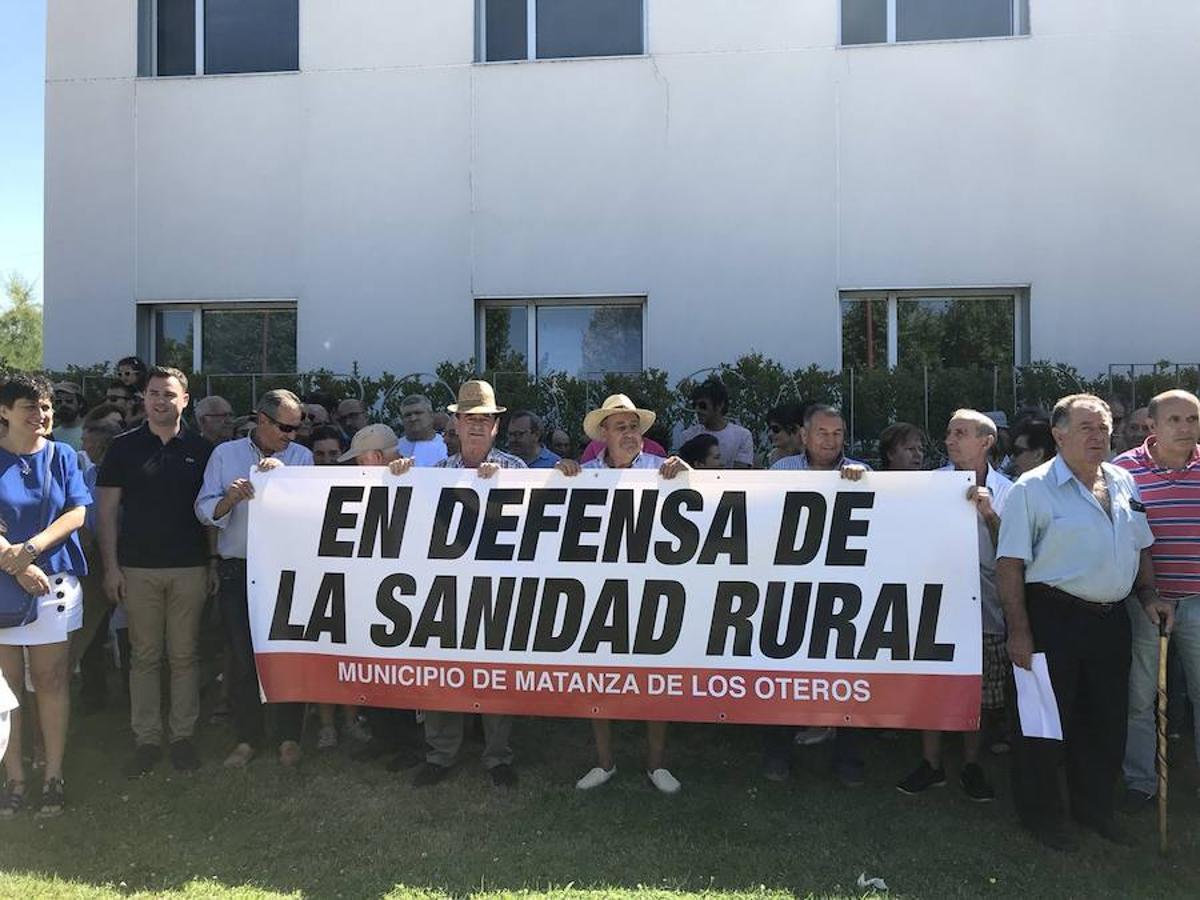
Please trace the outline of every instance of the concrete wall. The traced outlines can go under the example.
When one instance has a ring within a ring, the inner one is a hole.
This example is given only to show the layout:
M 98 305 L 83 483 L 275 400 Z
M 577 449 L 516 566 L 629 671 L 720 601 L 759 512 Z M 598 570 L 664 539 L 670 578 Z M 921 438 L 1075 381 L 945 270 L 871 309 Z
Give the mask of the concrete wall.
M 116 358 L 133 349 L 136 301 L 295 298 L 299 304 L 299 366 L 412 371 L 473 354 L 476 296 L 647 294 L 646 363 L 681 375 L 756 348 L 791 364 L 838 362 L 838 289 L 1029 284 L 1032 357 L 1067 361 L 1092 373 L 1111 361 L 1196 360 L 1200 272 L 1200 118 L 1193 96 L 1200 77 L 1200 3 L 1166 0 L 1147 6 L 1114 0 L 1032 0 L 1030 38 L 838 48 L 838 0 L 648 0 L 648 57 L 473 65 L 474 0 L 301 0 L 300 73 L 136 79 L 136 0 L 50 0 L 47 67 L 46 360 L 51 366 Z M 1134 309 L 1169 324 L 1162 329 L 1130 327 Z

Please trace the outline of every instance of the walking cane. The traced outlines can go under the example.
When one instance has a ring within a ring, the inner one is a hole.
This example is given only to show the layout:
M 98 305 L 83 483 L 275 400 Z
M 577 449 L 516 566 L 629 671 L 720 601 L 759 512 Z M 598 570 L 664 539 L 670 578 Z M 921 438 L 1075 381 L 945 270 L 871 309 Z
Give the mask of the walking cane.
M 1156 717 L 1157 721 L 1158 805 L 1160 847 L 1160 854 L 1166 855 L 1167 850 L 1167 811 L 1168 789 L 1167 738 L 1167 661 L 1169 637 L 1165 620 L 1159 620 L 1159 655 Z

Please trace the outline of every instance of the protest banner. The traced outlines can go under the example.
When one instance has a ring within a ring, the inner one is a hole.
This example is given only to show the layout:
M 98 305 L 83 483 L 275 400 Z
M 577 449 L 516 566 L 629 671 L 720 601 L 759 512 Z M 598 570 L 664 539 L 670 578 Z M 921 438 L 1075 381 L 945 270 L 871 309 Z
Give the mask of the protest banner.
M 260 679 L 266 700 L 537 715 L 972 730 L 978 726 L 981 658 L 980 599 L 976 513 L 965 497 L 974 475 L 960 472 L 869 473 L 857 484 L 827 472 L 690 471 L 666 481 L 653 471 L 586 470 L 572 479 L 555 471 L 504 470 L 485 480 L 471 470 L 420 469 L 396 477 L 383 468 L 313 467 L 256 473 L 250 509 L 248 579 L 251 624 Z

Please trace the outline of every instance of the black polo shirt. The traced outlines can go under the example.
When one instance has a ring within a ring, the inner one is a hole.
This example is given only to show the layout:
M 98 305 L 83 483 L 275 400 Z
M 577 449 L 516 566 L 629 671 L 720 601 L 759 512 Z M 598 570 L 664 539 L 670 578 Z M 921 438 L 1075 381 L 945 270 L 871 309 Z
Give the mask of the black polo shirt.
M 186 429 L 164 444 L 144 422 L 140 427 L 120 435 L 113 440 L 101 464 L 97 480 L 97 487 L 116 487 L 122 490 L 119 518 L 118 560 L 121 566 L 144 568 L 168 568 L 206 565 L 209 555 L 207 535 L 194 510 L 194 502 L 200 490 L 212 446 L 200 436 Z

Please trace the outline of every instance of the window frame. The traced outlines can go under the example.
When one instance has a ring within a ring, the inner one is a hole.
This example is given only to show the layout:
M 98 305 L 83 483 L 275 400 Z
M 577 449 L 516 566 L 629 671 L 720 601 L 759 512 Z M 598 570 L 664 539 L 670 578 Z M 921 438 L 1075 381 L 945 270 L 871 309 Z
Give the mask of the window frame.
M 137 78 L 237 77 L 242 76 L 292 74 L 302 71 L 301 55 L 302 43 L 300 36 L 303 30 L 304 1 L 297 0 L 297 65 L 295 69 L 275 69 L 262 71 L 209 73 L 205 71 L 205 22 L 206 0 L 194 0 L 194 72 L 190 74 L 158 75 L 158 22 L 159 0 L 143 0 L 148 6 L 149 14 L 143 14 L 139 5 L 138 15 L 139 23 L 137 31 L 139 42 L 137 54 L 139 70 Z M 141 50 L 140 41 L 145 36 L 149 44 L 147 51 Z M 147 72 L 141 72 L 143 60 L 148 68 Z M 143 26 L 143 16 L 147 21 Z
M 886 39 L 881 42 L 866 42 L 849 44 L 843 43 L 843 0 L 838 0 L 837 7 L 838 26 L 837 49 L 850 49 L 862 47 L 874 47 L 898 45 L 903 46 L 918 44 L 990 40 L 1007 40 L 1030 37 L 1030 22 L 1031 14 L 1027 11 L 1028 0 L 1011 0 L 1013 30 L 1011 34 L 999 35 L 983 35 L 971 37 L 943 38 L 933 38 L 905 41 L 897 40 L 897 0 L 886 0 Z
M 899 362 L 899 303 L 904 300 L 937 299 L 1012 299 L 1014 303 L 1013 322 L 1013 367 L 1029 365 L 1030 345 L 1029 285 L 996 286 L 955 288 L 951 287 L 893 289 L 846 289 L 838 291 L 836 325 L 837 371 L 845 371 L 842 303 L 846 301 L 885 300 L 887 304 L 887 353 L 886 368 L 895 369 Z
M 638 308 L 640 312 L 640 338 L 641 373 L 646 370 L 647 348 L 648 294 L 595 294 L 597 295 L 499 296 L 477 297 L 475 301 L 475 347 L 476 373 L 483 374 L 486 370 L 486 313 L 488 309 L 501 308 L 523 308 L 526 312 L 526 374 L 535 379 L 540 377 L 537 372 L 538 347 L 537 324 L 537 309 L 542 308 L 558 308 L 574 306 L 610 306 L 624 308 Z
M 493 65 L 516 64 L 532 62 L 559 62 L 575 60 L 616 59 L 634 59 L 649 56 L 649 10 L 650 0 L 641 0 L 642 19 L 641 52 L 634 54 L 608 54 L 596 56 L 561 57 L 538 57 L 537 52 L 537 0 L 524 0 L 526 9 L 526 55 L 525 59 L 503 60 L 487 60 L 486 12 L 488 0 L 475 0 L 475 33 L 476 65 Z
M 242 312 L 254 312 L 270 310 L 295 311 L 297 318 L 297 371 L 300 371 L 299 360 L 299 313 L 298 302 L 294 299 L 269 298 L 259 299 L 248 298 L 233 300 L 151 300 L 137 301 L 138 313 L 138 335 L 137 344 L 140 356 L 152 365 L 156 364 L 157 346 L 155 331 L 156 315 L 159 311 L 192 311 L 192 373 L 215 375 L 271 374 L 296 374 L 292 373 L 241 373 L 207 372 L 202 368 L 203 356 L 203 328 L 202 321 L 204 312 L 236 310 Z

